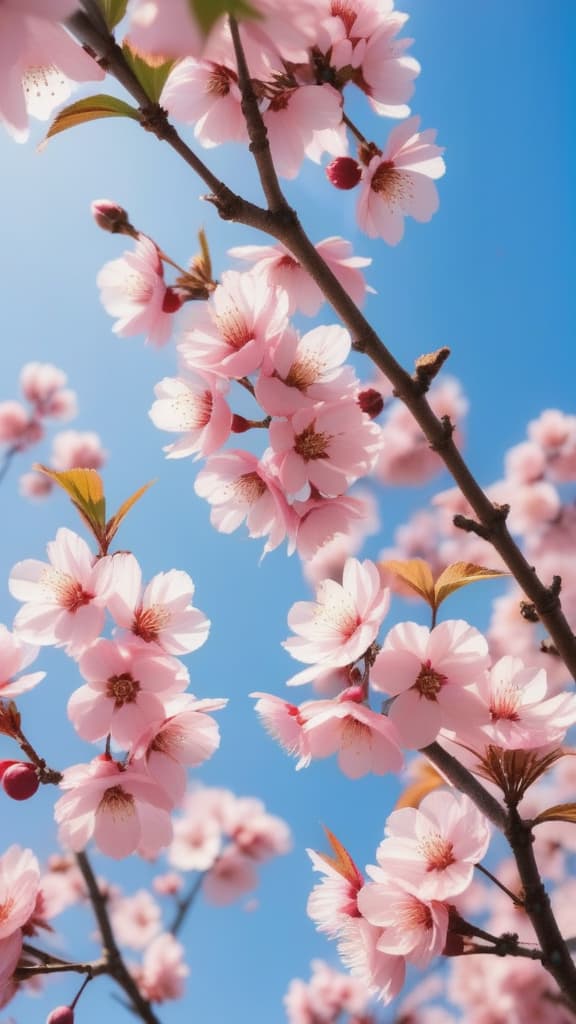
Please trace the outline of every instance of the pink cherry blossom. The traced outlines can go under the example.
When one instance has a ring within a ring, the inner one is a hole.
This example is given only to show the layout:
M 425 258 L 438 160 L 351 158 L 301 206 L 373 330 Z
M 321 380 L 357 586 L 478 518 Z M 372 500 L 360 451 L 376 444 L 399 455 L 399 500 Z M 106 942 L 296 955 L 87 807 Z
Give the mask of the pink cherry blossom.
M 367 534 L 376 532 L 378 525 L 374 518 L 374 505 L 366 495 L 357 493 L 353 495 L 346 494 L 333 498 L 318 496 L 311 497 L 304 502 L 296 501 L 292 507 L 298 518 L 296 530 L 296 548 L 303 562 L 303 570 L 307 579 L 314 585 L 328 576 L 341 578 L 344 562 L 349 555 L 356 553 Z
M 277 341 L 287 326 L 288 299 L 284 291 L 267 289 L 258 274 L 226 271 L 208 302 L 201 309 L 193 308 L 188 312 L 178 349 L 185 367 L 193 371 L 207 372 L 227 378 L 241 378 L 257 370 L 261 364 L 266 350 Z
M 50 462 L 51 467 L 59 471 L 64 471 L 75 468 L 88 468 L 98 470 L 105 464 L 108 454 L 103 448 L 101 439 L 96 432 L 82 432 L 71 430 L 60 432 L 54 436 L 52 444 L 52 452 Z
M 145 951 L 141 967 L 133 970 L 138 987 L 144 998 L 152 1002 L 160 1003 L 181 998 L 184 992 L 184 979 L 191 973 L 184 961 L 184 948 L 171 933 L 164 932 L 154 938 Z
M 481 860 L 485 854 L 490 840 L 490 829 L 487 821 L 467 796 L 443 791 L 429 793 L 422 801 L 418 809 L 408 807 L 392 812 L 387 821 L 384 840 L 380 844 L 377 853 L 378 864 L 388 876 L 405 883 L 423 900 L 446 900 L 463 893 L 471 882 L 475 863 Z
M 160 103 L 174 119 L 194 124 L 194 134 L 204 146 L 209 147 L 225 142 L 245 142 L 247 138 L 246 123 L 241 110 L 241 96 L 236 71 L 222 63 L 189 59 L 178 62 L 170 73 L 160 97 Z
M 241 852 L 234 843 L 223 850 L 205 876 L 203 883 L 203 892 L 208 902 L 217 906 L 225 906 L 235 901 L 242 895 L 255 889 L 258 884 L 258 876 L 253 859 Z
M 188 672 L 183 664 L 176 659 L 139 646 L 127 645 L 101 638 L 94 642 L 80 658 L 78 668 L 87 684 L 74 691 L 68 702 L 68 716 L 79 735 L 86 740 L 94 741 L 110 734 L 115 741 L 125 748 L 138 739 L 152 723 L 162 721 L 166 716 L 164 701 L 168 697 L 185 689 L 189 682 Z
M 182 810 L 182 816 L 176 816 L 174 820 L 174 837 L 168 853 L 168 860 L 171 865 L 183 871 L 206 871 L 213 865 L 221 850 L 222 844 L 222 826 L 213 810 L 209 793 L 201 789 L 187 793 Z
M 206 641 L 211 622 L 191 604 L 195 589 L 193 581 L 185 571 L 173 570 L 157 574 L 144 588 L 142 584 L 142 573 L 138 562 L 132 553 L 119 553 L 113 557 L 113 585 L 108 601 L 108 608 L 116 623 L 128 631 L 143 644 L 152 645 L 150 650 L 161 650 L 174 655 L 182 655 L 195 651 Z
M 112 561 L 110 555 L 95 560 L 84 540 L 67 528 L 60 528 L 54 540 L 47 545 L 49 564 L 31 559 L 17 563 L 11 572 L 9 586 L 12 596 L 25 603 L 16 616 L 14 623 L 15 632 L 25 641 L 35 644 L 63 646 L 74 657 L 81 653 L 101 632 L 105 619 L 105 608 L 112 571 Z
M 43 120 L 49 119 L 55 107 L 69 97 L 72 89 L 71 81 L 103 80 L 105 73 L 96 62 L 57 22 L 71 14 L 77 6 L 75 0 L 46 0 L 41 4 L 36 0 L 3 0 L 0 11 L 0 117 L 10 134 L 19 142 L 25 141 L 28 135 L 28 114 Z
M 390 631 L 371 671 L 371 681 L 374 687 L 396 697 L 389 711 L 390 718 L 397 726 L 404 746 L 420 748 L 432 742 L 442 728 L 458 729 L 487 722 L 488 716 L 474 685 L 482 679 L 489 662 L 487 641 L 479 632 L 461 619 L 442 622 L 432 630 L 411 622 L 400 623 Z
M 14 678 L 20 672 L 34 661 L 38 652 L 38 648 L 24 643 L 7 629 L 6 625 L 0 624 L 0 698 L 13 698 L 35 687 L 46 676 L 45 672 L 30 673 Z
M 314 922 L 318 931 L 324 932 L 331 937 L 337 937 L 345 927 L 348 920 L 361 917 L 357 902 L 358 894 L 364 884 L 364 878 L 347 851 L 345 859 L 335 860 L 309 849 L 307 851 L 315 871 L 319 871 L 323 876 L 320 882 L 313 888 L 307 903 L 307 914 Z
M 175 58 L 201 54 L 204 42 L 204 38 L 199 25 L 193 17 L 187 0 L 134 0 L 130 10 L 129 39 L 132 45 L 146 53 L 167 58 Z
M 429 221 L 438 208 L 438 196 L 433 181 L 445 174 L 445 165 L 441 155 L 443 150 L 435 145 L 435 131 L 419 132 L 420 118 L 411 118 L 393 128 L 383 153 L 372 157 L 363 175 L 357 209 L 357 219 L 360 226 L 371 238 L 379 236 L 391 245 L 395 245 L 401 240 L 404 230 L 403 217 L 409 215 L 422 222 Z
M 38 862 L 31 850 L 12 845 L 0 857 L 0 940 L 6 939 L 15 932 L 24 927 L 34 912 L 38 896 L 40 881 L 40 871 Z
M 330 327 L 317 327 L 300 337 L 294 332 L 285 332 L 270 356 L 269 364 L 256 383 L 256 397 L 266 412 L 276 416 L 290 416 L 305 408 L 312 409 L 315 403 L 341 400 L 347 393 L 356 391 L 357 379 L 351 366 L 342 367 L 350 352 L 351 340 L 348 331 L 334 324 Z
M 531 749 L 553 743 L 558 744 L 563 741 L 567 729 L 576 722 L 576 695 L 564 691 L 554 696 L 550 695 L 545 669 L 528 667 L 520 658 L 507 655 L 499 659 L 488 674 L 478 684 L 479 693 L 489 710 L 490 724 L 483 727 L 482 732 L 485 736 L 485 741 L 507 749 Z
M 21 403 L 14 400 L 9 400 L 0 403 L 0 444 L 5 444 L 15 451 L 21 452 L 41 440 L 44 432 L 42 426 L 36 419 L 32 417 Z
M 310 753 L 303 729 L 304 721 L 300 713 L 299 707 L 284 700 L 274 695 L 258 692 L 254 692 L 249 695 L 258 700 L 254 708 L 267 732 L 273 737 L 288 754 L 299 757 L 297 769 L 306 766 L 310 763 Z
M 174 313 L 180 308 L 182 301 L 173 289 L 165 285 L 162 259 L 154 242 L 144 235 L 140 235 L 133 251 L 125 251 L 121 258 L 109 262 L 100 270 L 97 279 L 102 304 L 108 313 L 119 318 L 113 326 L 113 331 L 121 337 L 145 333 L 146 341 L 160 347 L 168 342 L 172 329 Z
M 368 560 L 362 562 L 350 557 L 345 563 L 341 584 L 329 579 L 319 583 L 316 592 L 316 600 L 312 602 L 298 602 L 292 606 L 288 616 L 288 623 L 295 635 L 282 644 L 293 657 L 312 666 L 290 679 L 288 685 L 296 685 L 309 681 L 326 669 L 351 664 L 362 657 L 376 638 L 389 606 L 389 591 L 382 588 L 376 566 Z
M 11 934 L 0 940 L 0 1009 L 10 1001 L 16 992 L 16 981 L 12 978 L 19 962 L 22 948 L 22 931 L 18 929 Z
M 59 840 L 64 847 L 76 851 L 83 850 L 92 837 L 100 851 L 116 859 L 121 859 L 136 851 L 145 857 L 155 857 L 162 848 L 168 845 L 172 837 L 170 814 L 172 803 L 166 793 L 149 777 L 129 766 L 125 767 L 103 755 L 86 764 L 76 765 L 65 770 L 59 787 L 65 791 L 54 807 L 55 820 L 59 826 Z
M 251 798 L 237 798 L 230 804 L 225 824 L 226 832 L 240 851 L 245 855 L 258 862 L 263 862 L 274 856 L 283 855 L 289 852 L 292 846 L 291 831 L 284 820 L 267 812 L 262 801 Z
M 345 397 L 341 402 L 321 403 L 311 409 L 300 409 L 289 420 L 273 420 L 269 429 L 270 444 L 273 452 L 272 462 L 285 493 L 303 501 L 310 496 L 312 487 L 327 497 L 335 497 L 344 493 L 351 484 L 372 470 L 377 456 L 380 439 L 380 430 L 362 411 L 354 398 Z
M 341 694 L 333 701 L 310 701 L 301 706 L 300 713 L 304 721 L 304 729 L 310 758 L 322 758 L 337 754 L 340 769 L 347 777 L 357 779 L 371 772 L 378 775 L 399 771 L 403 765 L 403 758 L 399 744 L 399 737 L 395 726 L 387 717 L 376 713 L 362 703 L 361 687 L 352 687 Z
M 294 516 L 278 483 L 264 459 L 258 460 L 256 456 L 240 450 L 228 450 L 223 453 L 212 456 L 207 460 L 205 468 L 198 473 L 194 487 L 197 494 L 207 500 L 213 506 L 210 517 L 212 525 L 222 533 L 232 533 L 245 519 L 250 537 L 267 537 L 264 554 L 276 548 L 285 538 L 293 533 Z
M 370 988 L 358 978 L 353 978 L 348 974 L 338 972 L 322 961 L 314 960 L 311 965 L 312 973 L 310 981 L 307 985 L 299 979 L 293 979 L 284 998 L 284 1003 L 289 1024 L 312 1024 L 316 1021 L 331 1022 L 338 1020 L 342 1013 L 351 1014 L 350 1018 L 345 1018 L 358 1024 L 372 1024 L 373 1018 L 368 1012 L 368 1005 L 371 998 Z
M 230 256 L 252 263 L 254 271 L 262 276 L 270 287 L 279 286 L 285 290 L 289 299 L 289 314 L 299 310 L 308 316 L 315 316 L 325 301 L 325 297 L 318 286 L 291 253 L 280 243 L 273 245 L 261 246 L 251 245 L 235 247 L 228 250 Z M 361 269 L 371 264 L 371 258 L 354 256 L 351 243 L 338 236 L 325 238 L 314 246 L 355 303 L 361 307 L 367 292 L 373 291 L 366 283 Z
M 377 990 L 377 998 L 385 1004 L 389 1003 L 400 991 L 404 983 L 406 971 L 406 962 L 404 956 L 387 954 L 379 950 L 378 943 L 382 936 L 383 930 L 372 925 L 362 917 L 348 921 L 340 934 L 338 942 L 338 951 L 343 962 L 353 975 Z
M 142 949 L 150 943 L 161 929 L 162 915 L 160 906 L 147 889 L 140 889 L 131 896 L 112 899 L 108 905 L 111 922 L 118 942 L 133 949 Z
M 217 723 L 208 712 L 219 710 L 227 705 L 227 699 L 210 699 L 198 700 L 189 693 L 164 701 L 165 717 L 159 722 L 154 722 L 138 740 L 132 750 L 132 758 L 143 758 L 148 772 L 166 791 L 176 803 L 184 797 L 187 779 L 186 767 L 196 767 L 211 757 L 220 744 L 220 735 Z
M 405 956 L 408 961 L 422 968 L 426 967 L 433 958 L 441 954 L 446 943 L 449 915 L 447 907 L 437 900 L 422 900 L 404 884 L 373 865 L 366 869 L 373 881 L 364 886 L 358 895 L 358 907 L 361 914 L 372 924 L 382 928 L 383 932 L 378 942 L 378 949 L 385 953 Z
M 67 378 L 65 372 L 51 364 L 30 362 L 23 367 L 20 374 L 20 387 L 25 398 L 33 405 L 35 414 L 40 417 L 51 417 L 61 419 L 73 418 L 77 411 L 76 393 L 66 388 Z
M 295 178 L 306 155 L 319 162 L 321 153 L 326 151 L 336 156 L 346 153 L 345 137 L 341 130 L 342 124 L 341 95 L 330 84 L 320 85 L 305 85 L 298 88 L 288 88 L 277 92 L 262 115 L 267 131 L 273 160 L 278 173 L 285 178 Z
M 232 413 L 224 395 L 230 385 L 221 378 L 212 378 L 189 372 L 185 377 L 165 378 L 155 386 L 156 400 L 149 411 L 149 415 L 155 426 L 159 429 L 182 434 L 180 439 L 164 448 L 168 458 L 180 458 L 195 454 L 196 458 L 209 456 L 223 446 L 230 433 L 232 422 Z

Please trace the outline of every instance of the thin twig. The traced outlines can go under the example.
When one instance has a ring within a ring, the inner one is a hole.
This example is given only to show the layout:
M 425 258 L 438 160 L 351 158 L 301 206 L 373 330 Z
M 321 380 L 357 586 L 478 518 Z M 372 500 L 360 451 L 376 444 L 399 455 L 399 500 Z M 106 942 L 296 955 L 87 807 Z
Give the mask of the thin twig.
M 169 927 L 169 931 L 175 936 L 179 933 L 184 923 L 187 914 L 200 891 L 205 873 L 201 873 L 194 882 L 189 892 L 183 899 L 178 901 L 177 911 L 171 925 Z
M 520 897 L 516 895 L 508 888 L 494 875 L 480 863 L 476 863 L 475 867 L 488 878 L 506 894 L 512 901 L 517 908 L 524 908 L 524 902 Z

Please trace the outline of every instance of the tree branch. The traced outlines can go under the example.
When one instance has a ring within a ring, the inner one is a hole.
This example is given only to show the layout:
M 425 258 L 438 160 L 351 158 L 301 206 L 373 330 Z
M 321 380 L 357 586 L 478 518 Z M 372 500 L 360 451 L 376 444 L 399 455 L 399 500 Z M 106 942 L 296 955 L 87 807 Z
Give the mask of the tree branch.
M 508 825 L 508 817 L 504 808 L 485 788 L 472 773 L 438 743 L 435 742 L 420 750 L 459 791 L 465 793 L 475 804 L 482 813 L 502 832 L 506 832 Z
M 83 851 L 76 854 L 76 861 L 85 881 L 90 899 L 99 928 L 102 940 L 104 952 L 104 960 L 107 966 L 106 972 L 114 979 L 127 995 L 131 1003 L 131 1007 L 138 1016 L 147 1024 L 162 1024 L 150 1004 L 142 995 L 135 981 L 129 972 L 125 964 L 115 938 L 103 896 L 86 853 Z

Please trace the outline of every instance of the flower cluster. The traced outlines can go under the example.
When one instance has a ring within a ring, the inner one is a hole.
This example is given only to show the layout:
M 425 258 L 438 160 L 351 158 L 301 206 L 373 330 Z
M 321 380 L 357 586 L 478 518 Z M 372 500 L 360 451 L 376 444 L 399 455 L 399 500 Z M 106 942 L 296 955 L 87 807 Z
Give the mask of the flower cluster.
M 13 975 L 21 955 L 24 935 L 34 935 L 38 928 L 48 927 L 45 918 L 40 881 L 40 869 L 37 861 L 31 850 L 12 845 L 0 857 L 0 1009 L 13 997 L 16 987 Z

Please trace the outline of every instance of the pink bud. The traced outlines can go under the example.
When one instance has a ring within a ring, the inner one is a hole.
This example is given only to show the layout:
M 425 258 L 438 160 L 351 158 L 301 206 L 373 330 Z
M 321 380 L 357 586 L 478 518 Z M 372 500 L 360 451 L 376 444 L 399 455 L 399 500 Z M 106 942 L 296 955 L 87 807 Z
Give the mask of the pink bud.
M 92 201 L 91 208 L 92 214 L 97 225 L 103 230 L 113 233 L 122 233 L 131 234 L 134 230 L 130 223 L 127 211 L 118 204 L 113 201 L 106 199 Z
M 22 801 L 30 798 L 36 793 L 39 787 L 39 780 L 34 765 L 22 762 L 15 762 L 3 772 L 2 781 L 3 788 L 8 796 L 15 800 Z
M 45 1024 L 74 1024 L 74 1011 L 68 1006 L 60 1006 L 52 1010 L 47 1019 Z
M 335 187 L 344 190 L 348 190 L 354 188 L 360 180 L 361 176 L 361 166 L 357 161 L 350 157 L 337 157 L 331 163 L 326 166 L 325 171 L 328 178 Z
M 357 399 L 359 405 L 363 412 L 372 418 L 377 417 L 382 411 L 384 407 L 384 400 L 382 394 L 375 389 L 370 388 L 359 393 Z

